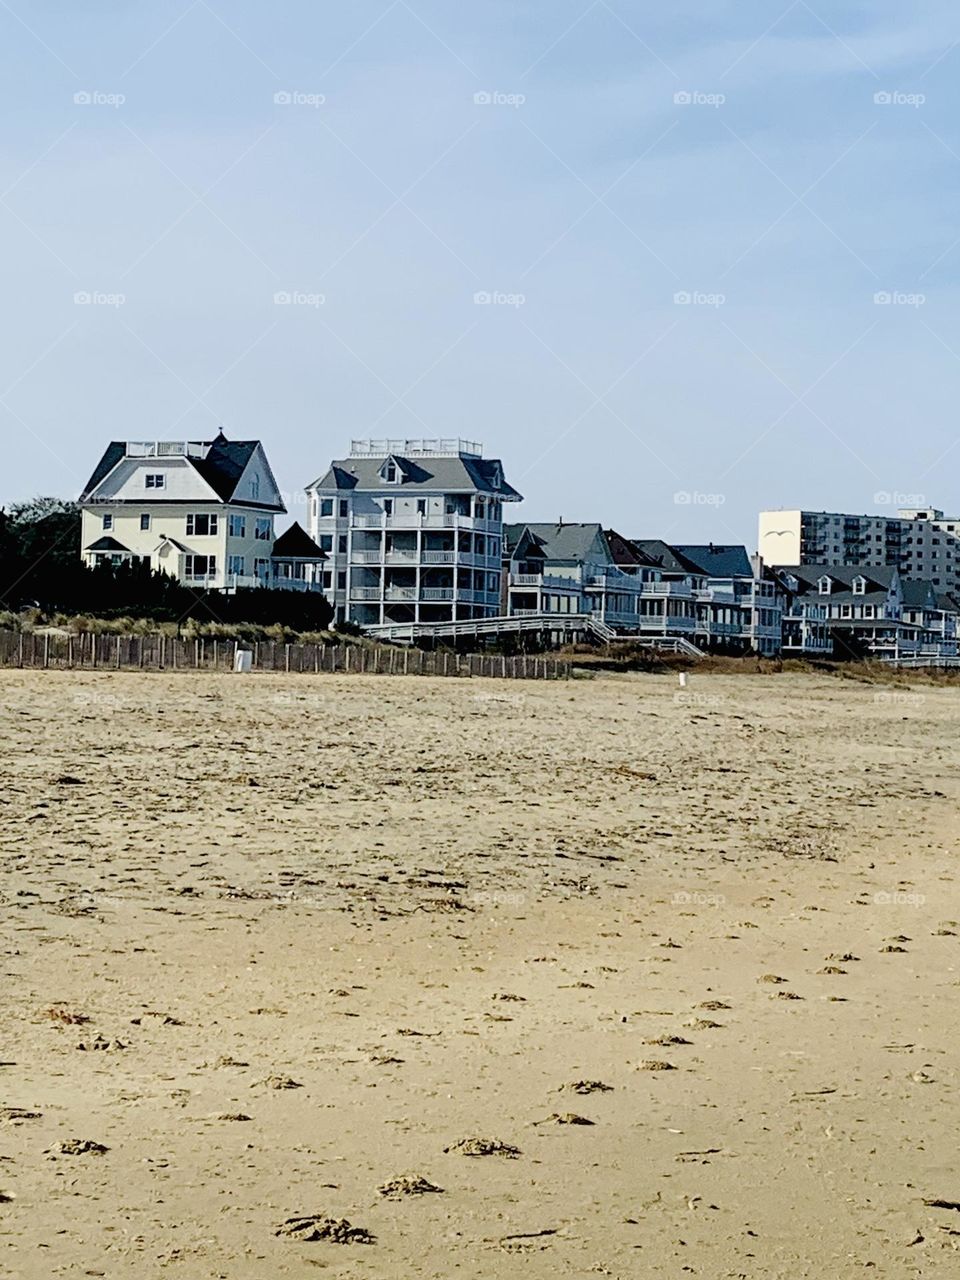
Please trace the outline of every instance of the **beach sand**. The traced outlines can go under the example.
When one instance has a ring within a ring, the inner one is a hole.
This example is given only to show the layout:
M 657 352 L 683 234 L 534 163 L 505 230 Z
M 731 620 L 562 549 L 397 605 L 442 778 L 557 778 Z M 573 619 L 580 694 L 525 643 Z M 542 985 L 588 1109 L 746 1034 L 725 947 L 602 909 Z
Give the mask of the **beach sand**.
M 898 690 L 813 675 L 702 677 L 613 677 L 557 682 L 1 671 L 0 676 L 0 1274 L 22 1277 L 196 1278 L 525 1276 L 948 1277 L 960 1270 L 958 1096 L 960 697 L 949 689 Z M 369 1238 L 323 1239 L 324 1219 L 345 1219 Z

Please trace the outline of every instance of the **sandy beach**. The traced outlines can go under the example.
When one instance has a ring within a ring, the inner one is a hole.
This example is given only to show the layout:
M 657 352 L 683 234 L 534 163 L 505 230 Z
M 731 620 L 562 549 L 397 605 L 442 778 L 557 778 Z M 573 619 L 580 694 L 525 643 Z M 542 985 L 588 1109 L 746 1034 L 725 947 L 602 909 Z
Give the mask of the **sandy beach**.
M 198 1278 L 563 1276 L 954 1277 L 960 1264 L 960 1177 L 956 1155 L 958 1069 L 960 701 L 948 688 L 897 689 L 811 675 L 708 677 L 613 676 L 553 683 L 378 677 L 21 672 L 0 670 L 0 1274 L 22 1277 Z

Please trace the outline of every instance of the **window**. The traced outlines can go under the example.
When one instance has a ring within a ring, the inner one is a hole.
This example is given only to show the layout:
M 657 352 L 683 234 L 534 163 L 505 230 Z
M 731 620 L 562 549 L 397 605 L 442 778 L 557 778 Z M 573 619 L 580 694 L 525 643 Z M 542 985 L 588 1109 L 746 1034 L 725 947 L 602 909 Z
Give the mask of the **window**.
M 270 540 L 272 537 L 272 520 L 269 518 L 257 518 L 255 525 L 254 536 L 256 540 Z
M 242 538 L 246 538 L 246 516 L 232 513 L 229 517 L 229 523 L 228 528 L 230 537 Z
M 149 531 L 151 527 L 151 518 L 150 514 L 144 513 L 140 515 L 140 531 Z
M 318 540 L 318 544 L 321 550 L 328 553 L 333 551 L 332 550 L 333 539 L 331 534 L 324 534 L 319 536 Z
M 866 582 L 863 577 L 857 576 L 852 581 L 852 592 L 859 595 L 865 594 L 866 586 Z
M 245 556 L 241 555 L 230 555 L 228 561 L 228 572 L 232 575 L 236 575 L 241 576 L 245 575 Z
M 103 530 L 113 530 L 113 515 L 105 513 L 102 517 L 102 526 Z
M 165 488 L 165 475 L 161 473 L 147 473 L 145 476 L 145 487 L 148 489 L 161 489 Z
M 384 481 L 391 484 L 397 483 L 399 479 L 399 473 L 397 467 L 393 462 L 389 462 L 385 467 L 382 473 Z
M 326 498 L 320 500 L 319 509 L 319 514 L 321 518 L 332 517 L 333 513 L 333 499 Z
M 188 536 L 215 536 L 218 532 L 218 515 L 188 514 L 186 518 L 186 532 Z
M 269 560 L 264 558 L 254 558 L 254 574 L 262 583 L 266 580 L 269 574 Z
M 321 579 L 323 589 L 329 589 L 331 585 L 332 576 L 330 571 L 323 571 Z
M 347 535 L 338 535 L 338 554 L 346 554 L 347 550 L 347 544 L 348 540 Z
M 386 516 L 391 516 L 393 513 L 393 509 L 394 507 L 393 500 L 388 498 L 383 500 L 383 510 Z
M 416 505 L 416 509 L 418 514 L 422 515 L 426 513 L 426 499 L 417 499 Z
M 346 580 L 347 576 L 345 570 L 337 573 L 337 590 L 346 590 Z
M 188 555 L 185 558 L 185 577 L 189 579 L 204 579 L 216 576 L 216 556 Z
M 251 483 L 251 494 L 253 499 L 258 500 L 260 493 L 260 476 L 255 474 L 252 478 Z
M 348 500 L 339 500 L 339 514 L 340 518 L 346 518 L 348 515 Z
M 825 575 L 818 579 L 818 591 L 820 595 L 830 594 L 831 586 L 831 579 Z

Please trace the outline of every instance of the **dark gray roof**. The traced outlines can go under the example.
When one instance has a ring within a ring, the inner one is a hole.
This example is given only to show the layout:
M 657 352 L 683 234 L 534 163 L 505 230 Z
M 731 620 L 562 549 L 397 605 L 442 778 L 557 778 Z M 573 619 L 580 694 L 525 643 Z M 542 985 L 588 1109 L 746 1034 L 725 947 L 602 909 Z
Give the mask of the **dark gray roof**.
M 90 544 L 86 549 L 87 551 L 102 552 L 117 552 L 131 554 L 133 553 L 129 549 L 114 538 L 105 536 Z
M 631 539 L 631 541 L 641 552 L 666 571 L 685 574 L 692 573 L 704 576 L 703 571 L 698 568 L 696 564 L 686 558 L 676 547 L 672 547 L 661 539 Z
M 694 564 L 709 577 L 721 578 L 740 577 L 753 578 L 753 572 L 749 557 L 745 547 L 741 545 L 723 545 L 710 543 L 703 545 L 679 544 L 672 549 Z
M 528 530 L 548 561 L 561 561 L 569 563 L 582 563 L 586 561 L 606 561 L 609 556 L 601 525 L 597 523 L 534 523 L 525 525 L 517 524 L 504 526 L 504 534 L 508 542 L 513 538 L 514 546 L 524 530 Z
M 396 487 L 399 492 L 420 488 L 451 493 L 484 493 L 505 500 L 521 500 L 521 495 L 504 479 L 501 461 L 461 455 L 451 456 L 424 456 L 413 459 L 391 455 L 401 473 L 402 479 Z M 380 473 L 388 457 L 381 456 L 335 460 L 324 475 L 308 487 L 322 491 L 352 489 L 364 491 L 383 491 L 385 484 Z
M 213 441 L 207 442 L 208 448 L 205 458 L 186 456 L 187 460 L 223 502 L 231 501 L 239 481 L 254 452 L 258 448 L 259 441 L 230 441 L 221 431 Z M 84 503 L 96 488 L 126 455 L 126 442 L 112 441 L 107 447 L 79 500 Z M 263 503 L 245 503 L 265 509 L 283 511 L 284 507 Z
M 903 605 L 908 608 L 937 608 L 937 590 L 929 580 L 907 579 L 901 583 L 901 590 Z
M 851 588 L 854 579 L 862 576 L 868 587 L 879 588 L 885 591 L 891 586 L 898 572 L 895 566 L 856 566 L 832 564 L 804 564 L 796 566 L 778 566 L 778 572 L 792 574 L 803 586 L 815 588 L 821 577 L 827 576 L 844 587 Z
M 298 522 L 294 522 L 286 531 L 277 538 L 273 545 L 272 558 L 279 559 L 322 560 L 327 558 L 326 554 L 309 536 L 303 529 Z

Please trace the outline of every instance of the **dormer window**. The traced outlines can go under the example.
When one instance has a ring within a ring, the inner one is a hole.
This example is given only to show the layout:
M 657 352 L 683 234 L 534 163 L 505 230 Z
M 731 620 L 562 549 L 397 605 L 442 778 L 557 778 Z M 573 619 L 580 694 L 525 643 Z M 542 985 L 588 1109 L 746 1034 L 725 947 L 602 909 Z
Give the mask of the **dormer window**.
M 829 595 L 831 591 L 831 580 L 829 576 L 823 575 L 818 579 L 817 584 L 819 594 L 824 595 Z
M 389 457 L 384 463 L 380 470 L 380 476 L 383 482 L 387 484 L 397 484 L 401 482 L 402 478 L 402 472 L 395 458 Z
M 852 590 L 854 595 L 861 595 L 865 594 L 866 588 L 866 580 L 861 576 L 857 576 L 852 581 Z

